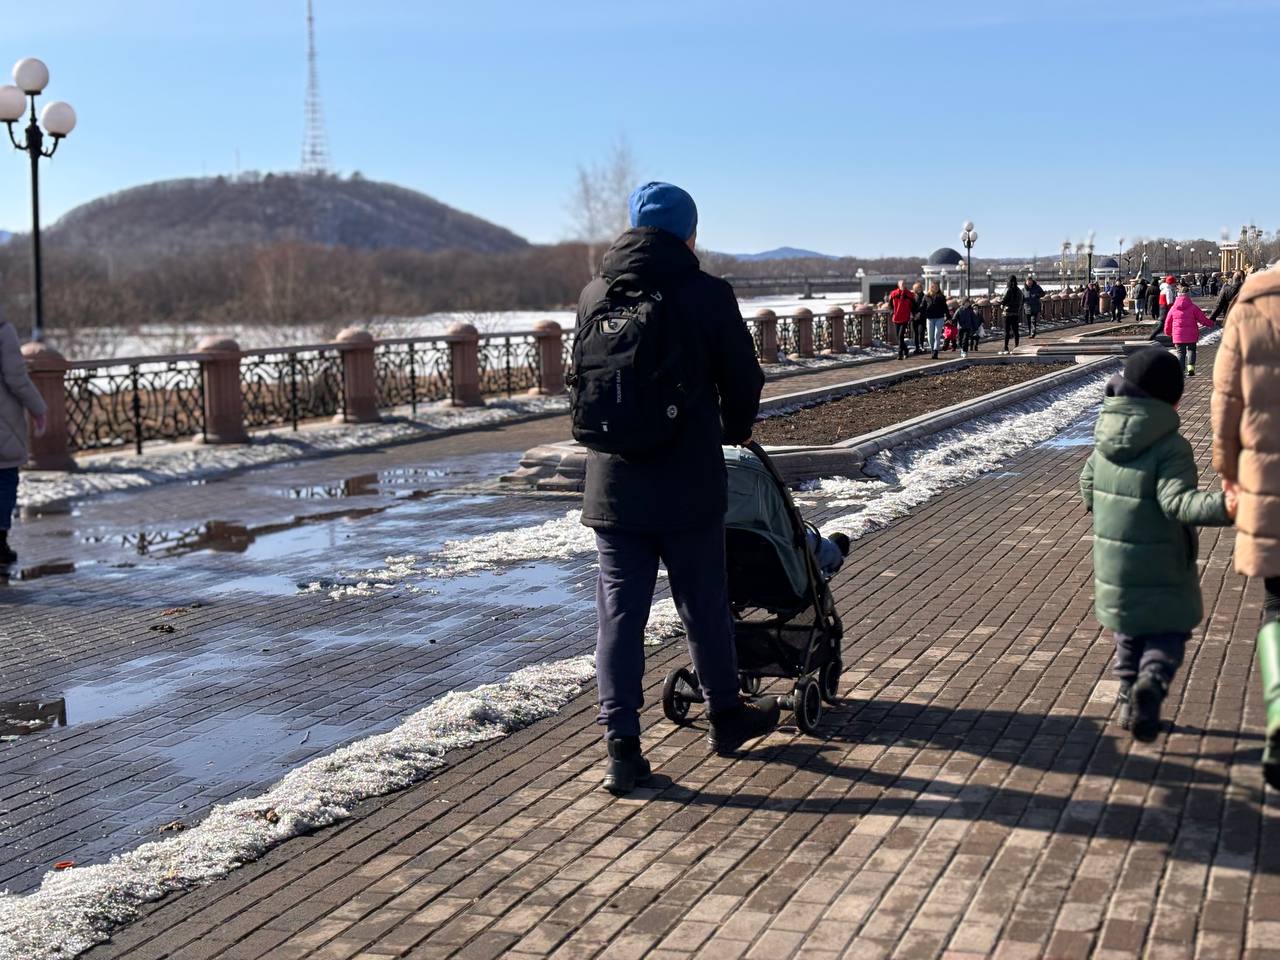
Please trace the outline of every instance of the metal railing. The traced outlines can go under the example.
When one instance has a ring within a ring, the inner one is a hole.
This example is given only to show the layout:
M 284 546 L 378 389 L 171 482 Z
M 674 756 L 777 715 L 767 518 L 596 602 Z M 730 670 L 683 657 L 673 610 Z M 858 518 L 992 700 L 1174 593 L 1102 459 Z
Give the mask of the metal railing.
M 301 420 L 345 414 L 344 367 L 341 350 L 328 344 L 260 350 L 246 353 L 239 364 L 245 427 L 289 425 L 296 431 Z
M 540 387 L 542 380 L 537 342 L 531 333 L 514 332 L 501 334 L 481 335 L 477 350 L 481 393 L 493 395 L 505 393 L 509 397 L 518 390 L 525 391 Z
M 187 439 L 204 433 L 204 382 L 200 355 L 167 355 L 69 363 L 64 379 L 69 450 L 77 451 L 132 446 L 140 454 L 145 441 Z
M 448 341 L 442 338 L 403 338 L 377 341 L 374 350 L 375 375 L 378 407 L 383 409 L 408 405 L 416 415 L 419 403 L 447 400 L 451 396 L 453 380 L 452 353 Z

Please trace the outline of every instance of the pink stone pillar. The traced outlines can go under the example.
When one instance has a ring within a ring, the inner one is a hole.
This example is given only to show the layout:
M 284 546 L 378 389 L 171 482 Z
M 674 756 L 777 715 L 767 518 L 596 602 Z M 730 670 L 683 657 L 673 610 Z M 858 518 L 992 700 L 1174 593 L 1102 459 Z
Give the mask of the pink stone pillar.
M 451 357 L 452 405 L 457 406 L 475 406 L 482 405 L 478 351 L 479 334 L 475 327 L 468 323 L 457 323 L 450 328 L 447 334 L 450 345 Z
M 874 309 L 868 304 L 860 304 L 853 312 L 857 319 L 858 329 L 857 333 L 859 347 L 868 348 L 872 345 L 873 335 L 873 327 Z
M 207 337 L 198 344 L 197 351 L 205 356 L 201 361 L 204 390 L 205 442 L 212 444 L 246 443 L 249 438 L 244 426 L 243 399 L 240 377 L 241 350 L 235 340 L 228 338 Z
M 558 395 L 566 390 L 563 351 L 563 330 L 557 322 L 549 320 L 537 322 L 533 331 L 541 376 L 540 386 L 530 390 L 531 394 Z
M 756 323 L 758 331 L 758 340 L 759 360 L 763 363 L 776 363 L 778 359 L 777 318 L 774 310 L 762 309 L 756 313 Z
M 70 471 L 78 468 L 70 452 L 66 399 L 65 375 L 70 365 L 59 352 L 45 343 L 26 343 L 21 349 L 30 377 L 46 403 L 46 429 L 42 436 L 36 437 L 29 424 L 28 448 L 29 452 L 28 467 L 32 469 Z
M 811 310 L 802 307 L 796 311 L 793 317 L 794 343 L 795 352 L 791 356 L 795 358 L 806 358 L 814 356 L 813 339 L 813 315 Z
M 377 406 L 377 388 L 374 355 L 374 338 L 370 332 L 361 328 L 349 327 L 340 332 L 334 342 L 341 351 L 344 378 L 345 412 L 341 412 L 334 417 L 334 422 L 361 423 L 372 423 L 382 421 Z
M 826 314 L 829 338 L 828 348 L 825 352 L 833 355 L 846 353 L 845 311 L 839 306 L 830 307 Z

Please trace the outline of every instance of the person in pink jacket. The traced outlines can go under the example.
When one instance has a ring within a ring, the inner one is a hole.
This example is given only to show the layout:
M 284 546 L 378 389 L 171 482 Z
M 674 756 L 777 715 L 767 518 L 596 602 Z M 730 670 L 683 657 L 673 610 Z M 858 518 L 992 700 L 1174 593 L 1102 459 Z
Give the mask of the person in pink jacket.
M 1187 285 L 1180 285 L 1177 296 L 1166 317 L 1164 327 L 1165 334 L 1171 337 L 1178 350 L 1180 363 L 1185 367 L 1187 376 L 1194 376 L 1198 341 L 1201 327 L 1210 328 L 1214 325 L 1192 300 Z

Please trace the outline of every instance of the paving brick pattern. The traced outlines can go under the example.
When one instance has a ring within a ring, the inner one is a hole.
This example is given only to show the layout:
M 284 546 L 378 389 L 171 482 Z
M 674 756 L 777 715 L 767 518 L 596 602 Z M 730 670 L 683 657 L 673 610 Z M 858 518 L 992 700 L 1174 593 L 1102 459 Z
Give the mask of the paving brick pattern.
M 657 769 L 654 786 L 618 800 L 597 789 L 602 755 L 589 692 L 554 717 L 500 742 L 461 755 L 433 781 L 361 806 L 358 818 L 285 845 L 225 880 L 154 906 L 91 958 L 690 957 L 1189 957 L 1280 957 L 1280 831 L 1258 771 L 1262 706 L 1250 665 L 1260 592 L 1230 571 L 1231 531 L 1206 531 L 1201 543 L 1207 618 L 1167 703 L 1173 730 L 1151 746 L 1136 745 L 1111 723 L 1110 645 L 1092 617 L 1089 523 L 1076 502 L 1075 479 L 1088 449 L 1067 435 L 861 541 L 834 588 L 848 632 L 843 704 L 826 715 L 818 738 L 783 729 L 740 758 L 717 759 L 704 748 L 702 724 L 678 729 L 647 709 L 645 746 Z M 1183 417 L 1202 466 L 1208 461 L 1207 376 L 1192 382 Z M 683 653 L 671 644 L 650 659 L 649 697 Z

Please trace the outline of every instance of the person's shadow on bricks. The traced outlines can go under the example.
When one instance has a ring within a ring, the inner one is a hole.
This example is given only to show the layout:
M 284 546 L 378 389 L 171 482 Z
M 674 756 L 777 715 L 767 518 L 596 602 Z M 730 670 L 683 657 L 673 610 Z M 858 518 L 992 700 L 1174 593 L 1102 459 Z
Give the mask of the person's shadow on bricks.
M 1127 734 L 1101 717 L 944 707 L 872 700 L 833 710 L 815 738 L 797 738 L 782 745 L 761 744 L 744 756 L 763 762 L 735 792 L 676 785 L 659 791 L 661 799 L 699 806 L 721 806 L 828 815 L 876 815 L 962 819 L 1061 834 L 1168 844 L 1173 857 L 1207 863 L 1221 850 L 1248 854 L 1256 850 L 1264 791 L 1232 784 L 1223 775 L 1195 764 L 1201 755 L 1120 751 Z M 1257 763 L 1258 748 L 1252 747 L 1218 758 L 1220 762 Z M 812 791 L 815 786 L 848 780 L 848 789 Z M 1280 862 L 1260 864 L 1268 872 L 1280 872 Z M 1231 731 L 1234 738 L 1260 740 L 1260 736 Z M 1179 733 L 1213 734 L 1181 727 Z

